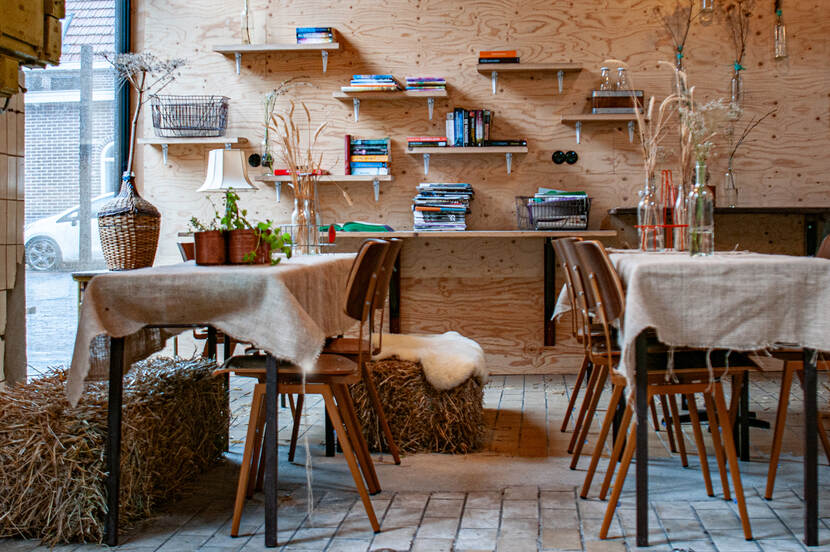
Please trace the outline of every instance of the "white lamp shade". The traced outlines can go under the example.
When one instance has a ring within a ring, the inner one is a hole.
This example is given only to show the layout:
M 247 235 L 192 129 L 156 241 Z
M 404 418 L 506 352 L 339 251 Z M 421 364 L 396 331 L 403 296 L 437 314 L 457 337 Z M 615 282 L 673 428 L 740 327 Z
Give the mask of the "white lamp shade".
M 208 168 L 206 178 L 203 184 L 197 191 L 202 192 L 223 192 L 231 188 L 237 191 L 248 191 L 257 189 L 248 179 L 247 168 L 242 150 L 228 149 L 217 149 L 209 152 Z

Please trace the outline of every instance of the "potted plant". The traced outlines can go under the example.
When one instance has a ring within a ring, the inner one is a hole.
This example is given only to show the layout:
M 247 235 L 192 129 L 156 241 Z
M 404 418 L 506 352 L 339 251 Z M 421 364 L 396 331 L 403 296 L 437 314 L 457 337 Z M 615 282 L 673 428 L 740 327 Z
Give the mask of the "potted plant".
M 225 201 L 225 214 L 220 220 L 221 226 L 227 229 L 228 260 L 229 264 L 276 264 L 280 261 L 280 257 L 274 258 L 272 253 L 279 251 L 284 253 L 287 258 L 291 258 L 291 239 L 289 234 L 283 233 L 269 220 L 252 224 L 247 218 L 247 210 L 238 208 L 239 195 L 231 189 L 226 192 Z
M 221 265 L 226 263 L 227 259 L 227 255 L 226 232 L 219 227 L 218 215 L 212 220 L 208 224 L 204 224 L 195 217 L 190 218 L 190 225 L 194 233 L 194 241 L 195 261 L 197 265 Z

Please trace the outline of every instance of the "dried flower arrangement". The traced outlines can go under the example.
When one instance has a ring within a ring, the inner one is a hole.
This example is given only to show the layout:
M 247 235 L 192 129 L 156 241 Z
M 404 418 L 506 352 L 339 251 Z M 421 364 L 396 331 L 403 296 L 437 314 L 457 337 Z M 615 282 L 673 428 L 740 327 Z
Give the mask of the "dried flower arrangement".
M 137 94 L 137 98 L 131 123 L 129 154 L 126 171 L 128 175 L 132 170 L 132 165 L 136 136 L 136 129 L 138 120 L 142 107 L 150 98 L 151 93 L 157 93 L 175 80 L 177 69 L 185 64 L 185 60 L 179 58 L 161 59 L 149 52 L 136 53 L 101 54 L 113 67 L 122 79 L 121 85 L 128 82 Z
M 675 49 L 676 67 L 682 70 L 685 53 L 685 45 L 691 26 L 692 21 L 700 15 L 700 11 L 694 13 L 694 8 L 695 0 L 675 0 L 675 8 L 672 12 L 667 14 L 661 6 L 656 7 L 654 11 L 656 16 L 660 19 L 664 27 L 669 34 Z
M 736 3 L 727 5 L 725 9 L 725 18 L 727 26 L 730 32 L 730 36 L 735 52 L 734 70 L 737 72 L 745 69 L 742 65 L 743 58 L 746 52 L 746 45 L 750 27 L 751 11 L 753 0 L 737 0 Z
M 292 87 L 305 85 L 312 86 L 309 82 L 300 79 L 308 79 L 308 76 L 297 76 L 284 81 L 263 97 L 264 119 L 263 123 L 264 129 L 264 133 L 263 148 L 261 160 L 261 166 L 269 168 L 273 168 L 273 157 L 270 150 L 270 123 L 279 97 L 285 95 Z
M 753 116 L 752 118 L 747 124 L 736 140 L 735 139 L 736 134 L 735 133 L 734 125 L 731 125 L 726 133 L 727 137 L 729 140 L 729 150 L 728 165 L 731 167 L 735 155 L 740 146 L 746 143 L 749 134 L 767 118 L 777 112 L 777 108 L 774 108 L 763 115 L 759 117 Z

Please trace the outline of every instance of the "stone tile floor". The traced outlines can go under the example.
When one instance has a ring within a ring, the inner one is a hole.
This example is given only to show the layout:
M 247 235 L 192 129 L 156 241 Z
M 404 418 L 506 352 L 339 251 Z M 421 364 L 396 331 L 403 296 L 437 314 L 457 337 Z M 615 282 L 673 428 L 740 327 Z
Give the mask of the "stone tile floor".
M 594 498 L 580 500 L 577 495 L 591 451 L 591 438 L 578 470 L 568 470 L 570 457 L 565 451 L 571 434 L 558 431 L 574 378 L 569 376 L 494 376 L 484 392 L 488 434 L 484 452 L 463 456 L 421 454 L 404 457 L 402 466 L 395 466 L 387 455 L 374 455 L 383 492 L 371 499 L 383 530 L 373 535 L 342 456 L 331 459 L 323 457 L 321 401 L 311 398 L 301 426 L 311 455 L 312 496 L 307 494 L 304 446 L 300 447 L 295 464 L 288 464 L 283 447 L 280 451 L 280 479 L 279 540 L 283 551 L 304 550 L 339 552 L 387 549 L 396 551 L 507 550 L 582 550 L 591 552 L 637 550 L 634 541 L 634 504 L 633 473 L 628 479 L 608 540 L 599 541 L 597 535 L 606 504 Z M 752 429 L 752 462 L 741 464 L 755 540 L 744 541 L 734 503 L 705 496 L 690 426 L 683 427 L 691 465 L 681 469 L 678 456 L 669 453 L 664 431 L 650 437 L 650 551 L 808 551 L 800 542 L 803 522 L 800 457 L 801 394 L 795 385 L 774 501 L 762 500 L 771 431 Z M 231 449 L 224 462 L 195 482 L 191 495 L 167 507 L 155 517 L 123 532 L 120 551 L 252 551 L 264 549 L 262 493 L 247 503 L 239 539 L 228 537 L 234 492 L 247 421 L 252 382 L 236 377 L 232 382 L 232 408 L 235 416 Z M 753 374 L 752 407 L 762 419 L 773 420 L 777 404 L 779 374 Z M 830 471 L 821 454 L 821 546 L 810 550 L 830 550 Z M 32 540 L 0 540 L 1 551 L 49 550 Z M 287 444 L 291 420 L 287 409 L 280 409 L 280 441 Z M 82 552 L 103 548 L 95 545 L 71 545 L 54 548 L 63 552 Z M 826 411 L 830 390 L 822 374 L 820 381 L 820 404 Z M 717 476 L 713 474 L 716 493 L 720 492 Z M 315 506 L 309 516 L 309 501 Z

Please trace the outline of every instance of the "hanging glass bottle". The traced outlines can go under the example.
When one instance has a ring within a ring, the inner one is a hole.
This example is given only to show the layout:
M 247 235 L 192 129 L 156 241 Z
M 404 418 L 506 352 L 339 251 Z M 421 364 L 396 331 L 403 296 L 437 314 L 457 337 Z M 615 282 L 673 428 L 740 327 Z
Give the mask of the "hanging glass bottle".
M 710 24 L 713 20 L 714 16 L 714 0 L 701 0 L 700 8 L 699 19 L 702 24 L 706 25 Z
M 740 106 L 743 100 L 743 89 L 742 76 L 741 72 L 744 68 L 737 62 L 734 63 L 734 72 L 731 81 L 731 103 L 737 106 Z
M 735 175 L 732 166 L 731 159 L 724 177 L 723 197 L 724 204 L 728 207 L 733 208 L 737 206 L 738 198 L 738 190 Z
M 774 30 L 774 55 L 777 60 L 783 59 L 787 57 L 787 49 L 786 28 L 783 22 L 781 8 L 776 8 L 776 22 Z
M 243 7 L 241 13 L 241 24 L 242 44 L 251 44 L 251 31 L 252 25 L 251 25 L 249 9 L 249 0 L 243 0 Z
M 696 174 L 695 185 L 688 197 L 689 252 L 693 256 L 707 256 L 714 254 L 714 199 L 705 182 L 706 176 L 706 165 L 699 161 L 696 165 Z
M 664 249 L 663 219 L 662 210 L 656 194 L 656 188 L 653 176 L 650 175 L 646 177 L 645 189 L 640 192 L 641 199 L 638 204 L 637 210 L 639 249 L 646 251 L 660 251 Z

